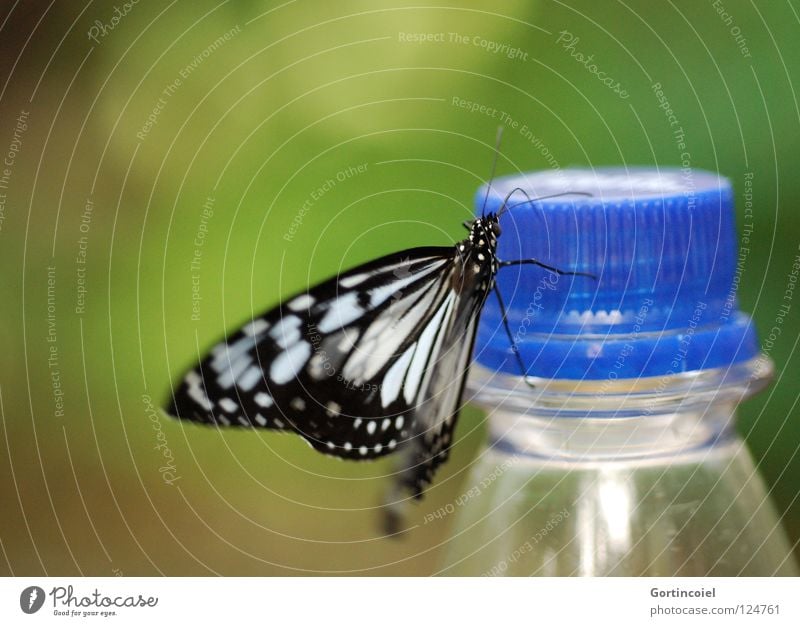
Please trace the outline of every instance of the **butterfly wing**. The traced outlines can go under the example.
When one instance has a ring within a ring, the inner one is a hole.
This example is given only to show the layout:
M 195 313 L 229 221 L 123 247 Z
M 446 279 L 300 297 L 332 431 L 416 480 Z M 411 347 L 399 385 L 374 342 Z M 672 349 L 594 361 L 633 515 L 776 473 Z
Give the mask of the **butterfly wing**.
M 438 340 L 432 351 L 436 362 L 425 373 L 416 402 L 413 437 L 404 448 L 404 456 L 397 482 L 399 486 L 409 489 L 415 497 L 420 497 L 440 465 L 447 460 L 457 419 L 460 412 L 463 393 L 472 357 L 479 316 L 488 293 L 488 284 L 481 281 L 476 282 L 469 272 L 463 272 L 461 264 L 457 262 L 450 277 L 450 295 L 453 305 L 448 315 L 444 316 L 440 324 L 433 324 L 428 328 L 437 330 Z
M 435 377 L 432 371 L 448 331 L 451 335 L 459 298 L 452 286 L 457 263 L 453 248 L 417 248 L 380 258 L 323 283 L 256 318 L 217 345 L 177 386 L 168 412 L 179 417 L 209 424 L 276 429 L 299 433 L 317 450 L 343 458 L 368 459 L 385 455 L 417 439 L 418 424 L 431 422 L 432 401 L 421 402 Z

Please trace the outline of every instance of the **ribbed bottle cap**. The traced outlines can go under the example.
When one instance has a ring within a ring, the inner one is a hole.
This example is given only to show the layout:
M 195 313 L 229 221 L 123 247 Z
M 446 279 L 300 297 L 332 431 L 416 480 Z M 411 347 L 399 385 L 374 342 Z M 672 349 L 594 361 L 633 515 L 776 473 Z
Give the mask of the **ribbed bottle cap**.
M 485 209 L 486 213 L 499 211 L 506 196 L 517 186 L 533 198 L 571 191 L 589 192 L 593 197 L 571 195 L 524 204 L 525 195 L 516 191 L 500 220 L 502 232 L 497 248 L 500 260 L 535 259 L 563 270 L 592 273 L 597 279 L 558 275 L 532 265 L 501 267 L 496 281 L 507 308 L 510 331 L 530 376 L 573 379 L 637 378 L 721 367 L 752 358 L 760 351 L 751 319 L 738 310 L 735 279 L 738 255 L 730 181 L 713 173 L 679 168 L 604 168 L 545 171 L 498 179 L 492 183 Z M 476 358 L 484 367 L 512 374 L 521 373 L 503 325 L 497 297 L 491 293 L 482 313 L 476 346 Z M 476 194 L 477 213 L 481 214 L 486 193 L 485 185 Z

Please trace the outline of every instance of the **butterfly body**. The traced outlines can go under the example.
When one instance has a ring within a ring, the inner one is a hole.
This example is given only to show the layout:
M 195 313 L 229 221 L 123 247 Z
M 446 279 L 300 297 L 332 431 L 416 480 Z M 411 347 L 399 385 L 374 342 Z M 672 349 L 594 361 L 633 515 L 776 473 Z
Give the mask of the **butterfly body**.
M 420 497 L 439 465 L 447 459 L 470 362 L 480 311 L 494 284 L 499 265 L 495 252 L 500 231 L 496 215 L 489 215 L 472 221 L 469 236 L 452 247 L 423 247 L 392 254 L 355 268 L 301 293 L 254 319 L 221 342 L 185 375 L 174 391 L 169 414 L 209 425 L 264 428 L 300 434 L 317 451 L 344 459 L 369 460 L 403 450 L 404 460 L 397 481 Z

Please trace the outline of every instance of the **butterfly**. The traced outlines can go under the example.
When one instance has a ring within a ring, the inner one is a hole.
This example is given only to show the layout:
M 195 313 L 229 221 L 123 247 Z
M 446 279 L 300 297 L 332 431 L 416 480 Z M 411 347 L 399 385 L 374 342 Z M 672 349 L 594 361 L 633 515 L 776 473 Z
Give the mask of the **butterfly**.
M 453 246 L 412 248 L 368 262 L 301 292 L 255 318 L 217 344 L 197 365 L 186 373 L 174 390 L 167 412 L 181 418 L 215 426 L 271 429 L 299 434 L 317 451 L 343 459 L 368 460 L 399 452 L 403 456 L 396 486 L 420 498 L 439 467 L 448 459 L 470 365 L 480 312 L 492 290 L 500 300 L 506 332 L 514 345 L 495 278 L 501 267 L 530 263 L 560 274 L 590 276 L 577 272 L 566 272 L 533 259 L 502 261 L 497 257 L 497 245 L 501 232 L 499 221 L 513 193 L 525 191 L 517 188 L 506 197 L 499 210 L 464 223 L 470 235 Z M 523 376 L 526 369 L 515 349 Z

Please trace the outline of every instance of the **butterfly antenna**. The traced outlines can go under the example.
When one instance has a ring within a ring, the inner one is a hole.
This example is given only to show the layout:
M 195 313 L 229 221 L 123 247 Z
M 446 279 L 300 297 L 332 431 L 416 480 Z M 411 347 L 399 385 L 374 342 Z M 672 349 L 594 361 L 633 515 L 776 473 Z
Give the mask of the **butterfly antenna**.
M 528 199 L 512 205 L 508 204 L 511 194 L 507 197 L 497 215 L 498 218 L 507 210 L 515 207 L 548 199 L 570 195 L 577 195 L 587 197 L 593 197 L 593 194 L 587 192 L 575 191 L 567 191 L 534 198 L 530 198 L 524 190 L 520 188 L 517 188 L 511 192 L 512 194 L 517 191 L 522 192 Z
M 494 179 L 500 150 L 500 145 L 504 128 L 502 125 L 497 128 L 493 161 L 490 175 L 482 208 L 481 215 L 485 217 L 485 210 L 489 195 L 491 190 L 491 186 Z

